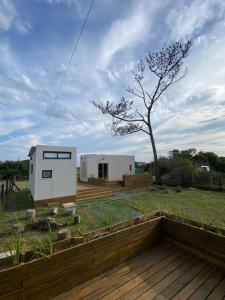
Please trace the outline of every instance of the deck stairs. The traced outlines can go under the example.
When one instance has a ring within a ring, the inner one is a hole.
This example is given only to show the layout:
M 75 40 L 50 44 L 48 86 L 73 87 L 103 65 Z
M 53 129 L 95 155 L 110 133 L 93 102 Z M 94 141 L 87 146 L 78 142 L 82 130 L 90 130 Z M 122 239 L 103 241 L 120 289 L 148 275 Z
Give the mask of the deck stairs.
M 117 182 L 118 183 L 113 183 L 104 187 L 95 187 L 82 190 L 78 191 L 76 197 L 76 201 L 90 200 L 92 199 L 109 197 L 113 196 L 115 193 L 121 190 L 123 190 L 123 186 Z

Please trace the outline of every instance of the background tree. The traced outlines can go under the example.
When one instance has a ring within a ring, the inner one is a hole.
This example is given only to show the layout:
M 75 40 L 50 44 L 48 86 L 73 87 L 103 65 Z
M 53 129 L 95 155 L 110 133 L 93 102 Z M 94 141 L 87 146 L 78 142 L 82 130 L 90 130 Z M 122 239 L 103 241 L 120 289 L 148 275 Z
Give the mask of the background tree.
M 6 160 L 8 161 L 0 161 L 0 179 L 4 180 L 7 179 L 13 179 L 15 175 L 18 180 L 27 180 L 29 175 L 29 160 L 16 161 L 12 161 Z
M 118 104 L 108 101 L 105 103 L 92 101 L 95 107 L 101 110 L 102 114 L 107 114 L 112 117 L 111 128 L 114 135 L 125 135 L 139 132 L 143 132 L 149 136 L 154 156 L 154 169 L 157 182 L 159 181 L 159 174 L 158 159 L 152 126 L 152 114 L 154 105 L 162 96 L 170 86 L 184 76 L 185 72 L 179 76 L 181 70 L 183 65 L 183 60 L 188 56 L 191 45 L 191 41 L 185 42 L 187 43 L 176 42 L 164 47 L 158 52 L 149 53 L 145 60 L 145 64 L 142 59 L 138 65 L 137 70 L 133 72 L 134 76 L 134 82 L 126 90 L 131 98 L 126 98 L 122 97 Z M 144 82 L 144 77 L 146 69 L 146 66 L 152 77 L 148 90 L 146 88 Z

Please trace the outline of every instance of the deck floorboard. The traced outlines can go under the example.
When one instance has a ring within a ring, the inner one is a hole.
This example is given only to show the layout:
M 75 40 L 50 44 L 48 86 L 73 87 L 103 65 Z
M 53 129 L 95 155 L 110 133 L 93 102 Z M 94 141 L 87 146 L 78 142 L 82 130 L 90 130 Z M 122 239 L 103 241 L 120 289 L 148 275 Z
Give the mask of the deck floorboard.
M 114 299 L 149 299 L 162 300 L 171 299 L 175 300 L 182 299 L 200 300 L 207 299 L 223 299 L 225 296 L 225 271 L 210 265 L 204 261 L 190 255 L 173 246 L 164 243 L 164 244 L 154 247 L 145 252 L 82 284 L 54 298 L 54 300 L 72 300 L 83 299 L 87 300 L 98 299 L 103 299 L 107 300 Z

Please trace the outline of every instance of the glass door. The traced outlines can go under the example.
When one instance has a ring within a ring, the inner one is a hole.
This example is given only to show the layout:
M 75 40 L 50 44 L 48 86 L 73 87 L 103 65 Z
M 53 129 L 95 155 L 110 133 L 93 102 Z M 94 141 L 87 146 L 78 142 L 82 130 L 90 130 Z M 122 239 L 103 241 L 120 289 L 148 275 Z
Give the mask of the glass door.
M 108 164 L 106 163 L 102 163 L 98 164 L 98 177 L 101 178 L 107 179 L 108 177 Z

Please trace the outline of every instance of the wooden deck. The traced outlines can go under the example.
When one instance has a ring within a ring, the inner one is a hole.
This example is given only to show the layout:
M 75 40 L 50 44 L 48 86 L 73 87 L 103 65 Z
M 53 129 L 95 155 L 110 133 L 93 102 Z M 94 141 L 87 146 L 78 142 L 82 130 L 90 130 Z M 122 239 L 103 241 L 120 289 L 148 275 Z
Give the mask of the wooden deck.
M 216 300 L 219 299 L 225 299 L 225 271 L 217 268 L 196 257 L 192 256 L 173 246 L 164 243 L 159 246 L 154 247 L 143 253 L 84 283 L 54 298 L 54 300 L 101 299 L 109 300 L 112 299 L 155 299 L 159 300 L 172 299 L 180 300 L 189 299 L 195 300 L 208 299 Z

